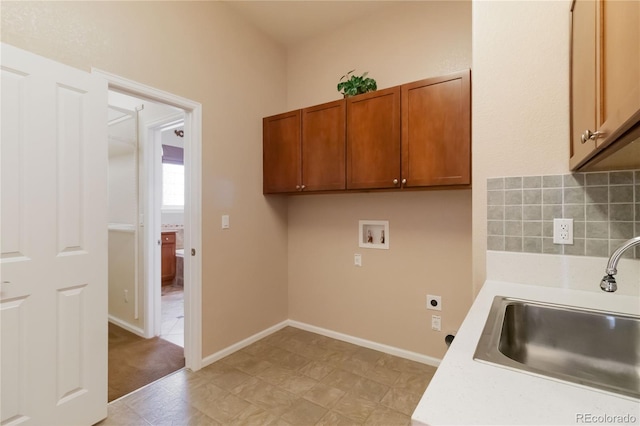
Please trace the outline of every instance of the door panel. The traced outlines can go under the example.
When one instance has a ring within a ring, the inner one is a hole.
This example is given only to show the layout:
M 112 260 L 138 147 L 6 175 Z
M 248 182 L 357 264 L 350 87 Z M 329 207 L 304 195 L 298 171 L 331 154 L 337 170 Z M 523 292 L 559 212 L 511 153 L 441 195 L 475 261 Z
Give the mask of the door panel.
M 447 76 L 428 79 L 408 84 L 402 86 L 402 176 L 405 187 L 415 187 L 437 185 L 461 185 L 470 184 L 471 179 L 470 152 L 470 77 L 469 70 Z
M 1 143 L 2 284 L 0 291 L 0 306 L 2 318 L 1 424 L 92 424 L 106 417 L 107 387 L 107 173 L 106 123 L 107 89 L 105 80 L 4 44 L 2 48 L 2 138 Z
M 304 109 L 302 109 L 302 182 L 306 191 L 339 190 L 345 189 L 345 122 L 346 116 L 344 99 Z
M 399 186 L 400 178 L 400 86 L 353 97 L 347 99 L 347 189 L 355 189 L 393 188 Z
M 271 193 L 293 192 L 297 191 L 301 181 L 301 150 L 300 146 L 301 128 L 301 114 L 300 110 L 263 118 L 263 190 L 264 194 Z

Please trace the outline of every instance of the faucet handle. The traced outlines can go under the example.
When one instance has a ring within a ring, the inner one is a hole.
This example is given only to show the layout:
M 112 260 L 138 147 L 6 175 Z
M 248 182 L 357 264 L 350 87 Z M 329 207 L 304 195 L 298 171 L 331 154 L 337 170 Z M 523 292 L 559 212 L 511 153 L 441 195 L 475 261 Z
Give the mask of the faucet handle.
M 603 277 L 603 278 L 600 284 L 600 287 L 603 291 L 608 292 L 615 292 L 617 289 L 617 284 L 615 279 L 613 275 L 609 274 L 608 274 Z

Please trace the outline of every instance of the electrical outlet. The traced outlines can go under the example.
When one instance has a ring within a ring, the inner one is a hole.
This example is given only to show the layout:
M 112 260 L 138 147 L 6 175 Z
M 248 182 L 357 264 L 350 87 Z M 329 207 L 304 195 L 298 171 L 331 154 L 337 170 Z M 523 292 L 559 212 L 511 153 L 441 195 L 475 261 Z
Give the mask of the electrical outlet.
M 436 315 L 432 315 L 431 327 L 433 331 L 441 331 L 441 316 Z
M 555 218 L 553 222 L 553 244 L 573 244 L 573 219 L 561 219 Z
M 124 299 L 125 303 L 128 303 L 129 302 L 128 297 L 128 291 L 126 288 L 124 291 Z
M 431 295 L 427 295 L 427 301 L 426 308 L 430 310 L 438 310 L 438 311 L 442 310 L 442 306 L 441 308 L 442 303 L 441 296 Z

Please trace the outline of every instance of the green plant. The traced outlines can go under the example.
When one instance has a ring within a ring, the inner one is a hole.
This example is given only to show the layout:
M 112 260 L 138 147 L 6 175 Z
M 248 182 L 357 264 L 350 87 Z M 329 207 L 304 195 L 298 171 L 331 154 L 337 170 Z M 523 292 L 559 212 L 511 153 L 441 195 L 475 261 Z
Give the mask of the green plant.
M 342 93 L 346 97 L 361 94 L 377 90 L 377 84 L 374 79 L 367 77 L 368 72 L 366 72 L 360 76 L 352 75 L 355 70 L 351 70 L 346 74 L 342 76 L 337 86 L 337 90 Z

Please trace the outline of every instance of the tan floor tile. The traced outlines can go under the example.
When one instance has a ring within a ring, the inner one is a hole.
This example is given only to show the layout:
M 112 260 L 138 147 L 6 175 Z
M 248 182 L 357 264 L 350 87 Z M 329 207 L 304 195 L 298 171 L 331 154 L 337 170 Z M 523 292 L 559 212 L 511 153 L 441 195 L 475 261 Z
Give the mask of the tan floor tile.
M 262 357 L 266 351 L 268 351 L 272 346 L 270 345 L 262 339 L 240 350 L 241 351 L 257 357 Z
M 97 424 L 96 426 L 149 426 L 150 423 L 140 416 L 132 409 L 119 401 L 117 401 L 108 405 L 107 418 Z
M 326 408 L 332 408 L 337 402 L 341 398 L 345 395 L 345 391 L 324 384 L 322 383 L 318 383 L 312 388 L 304 394 L 303 398 L 319 405 Z
M 225 372 L 215 375 L 215 377 L 212 377 L 212 383 L 221 388 L 229 391 L 253 377 L 235 368 L 233 368 Z
M 282 414 L 281 418 L 286 421 L 294 425 L 313 425 L 323 417 L 328 410 L 315 404 L 303 399 L 301 399 L 296 401 L 288 411 Z
M 200 404 L 194 406 L 207 415 L 225 425 L 244 410 L 249 407 L 249 403 L 246 401 L 232 394 L 229 394 L 221 398 L 215 400 L 210 403 L 204 405 Z
M 401 372 L 399 377 L 393 385 L 393 387 L 398 388 L 402 388 L 408 391 L 414 392 L 422 394 L 430 382 L 433 376 L 430 374 L 412 374 L 414 373 Z
M 286 327 L 264 338 L 265 343 L 275 346 L 286 346 L 293 338 L 295 336 L 301 332 L 301 331 L 292 327 Z
M 313 387 L 318 381 L 292 371 L 279 367 L 275 366 L 267 369 L 256 376 L 271 384 L 279 387 L 289 392 L 297 395 L 301 395 Z
M 410 424 L 410 418 L 436 368 L 305 331 L 287 327 L 197 372 L 182 370 L 150 386 L 125 397 L 109 406 L 109 417 L 99 426 L 198 425 L 277 425 L 288 426 L 361 424 L 390 426 Z
M 332 410 L 349 418 L 360 423 L 364 423 L 365 421 L 377 406 L 377 404 L 366 399 L 350 395 L 346 395 L 339 400 Z
M 381 404 L 402 413 L 410 416 L 412 414 L 421 398 L 422 393 L 412 392 L 399 388 L 391 388 L 381 401 Z
M 272 424 L 277 418 L 275 415 L 263 409 L 252 404 L 251 404 L 227 424 L 230 426 L 252 426 L 259 425 L 263 426 Z
M 291 376 L 296 373 L 294 372 L 276 365 L 272 365 L 272 366 L 266 369 L 259 373 L 255 374 L 255 376 L 273 385 L 278 386 Z
M 390 409 L 386 407 L 377 407 L 371 414 L 366 421 L 366 426 L 411 426 L 411 420 L 410 416 L 406 415 Z
M 158 382 L 158 384 L 169 391 L 177 393 L 181 393 L 191 388 L 207 383 L 209 380 L 208 376 L 199 372 L 197 374 L 186 369 L 181 370 L 168 376 Z
M 300 396 L 307 392 L 316 385 L 318 381 L 299 374 L 295 374 L 286 379 L 279 387 L 293 394 Z
M 390 369 L 383 367 L 376 366 L 375 368 L 366 371 L 366 377 L 374 381 L 384 384 L 388 386 L 392 386 L 400 376 L 400 372 L 395 370 Z
M 281 418 L 277 418 L 274 422 L 269 425 L 270 426 L 302 426 L 300 425 L 293 425 L 290 423 Z
M 360 377 L 352 373 L 343 370 L 335 370 L 326 376 L 321 382 L 329 386 L 334 387 L 340 389 L 344 391 L 348 391 L 356 384 Z
M 234 389 L 234 393 L 239 397 L 244 399 L 259 407 L 269 411 L 278 416 L 287 411 L 298 397 L 277 387 L 257 378 L 253 378 Z
M 238 351 L 220 360 L 221 362 L 234 367 L 243 372 L 253 376 L 273 365 L 271 363 L 248 354 L 241 351 Z
M 154 425 L 166 424 L 167 420 L 173 420 L 185 422 L 192 416 L 198 416 L 198 410 L 190 405 L 189 403 L 179 398 L 175 400 L 161 405 L 148 405 L 141 409 L 136 410 L 137 414 L 141 415 L 150 423 Z
M 128 407 L 132 409 L 138 415 L 147 420 L 157 419 L 157 413 L 174 406 L 181 401 L 184 403 L 181 398 L 159 386 L 152 386 L 141 389 L 127 396 L 120 401 Z
M 362 424 L 333 411 L 329 411 L 321 420 L 316 423 L 316 426 L 353 426 Z
M 222 424 L 208 416 L 194 407 L 188 405 L 166 412 L 168 411 L 163 412 L 161 416 L 156 420 L 152 421 L 153 426 L 170 426 L 181 425 L 188 426 L 186 425 L 203 426 L 218 426 Z
M 377 366 L 386 367 L 395 370 L 408 373 L 417 374 L 433 375 L 437 369 L 436 367 L 424 364 L 387 354 L 383 354 L 376 364 Z
M 313 344 L 318 345 L 325 346 L 334 339 L 315 333 L 303 330 L 295 336 L 295 339 L 303 342 L 310 345 Z
M 309 377 L 316 380 L 321 380 L 325 377 L 335 369 L 334 367 L 326 363 L 317 361 L 313 361 L 300 369 L 298 372 Z
M 195 406 L 208 404 L 229 394 L 227 390 L 222 389 L 210 382 L 186 390 L 181 394 L 181 398 L 186 401 Z
M 380 402 L 382 398 L 386 395 L 390 388 L 390 387 L 374 381 L 363 378 L 360 378 L 349 392 L 349 394 L 355 395 L 359 397 L 364 398 L 376 403 Z
M 354 353 L 362 347 L 344 341 L 333 339 L 329 339 L 325 344 L 326 347 L 330 349 L 345 352 Z
M 382 352 L 367 348 L 360 347 L 353 352 L 351 356 L 353 359 L 357 359 L 370 364 L 375 365 L 378 360 L 384 355 Z
M 348 369 L 343 366 L 351 360 L 352 360 L 352 354 L 349 352 L 344 352 L 339 350 L 327 349 L 321 359 L 325 362 L 330 364 L 336 367 Z
M 295 353 L 276 347 L 271 347 L 271 349 L 265 354 L 265 358 L 270 362 L 281 367 L 292 370 L 299 370 L 310 362 L 310 359 L 304 357 Z

